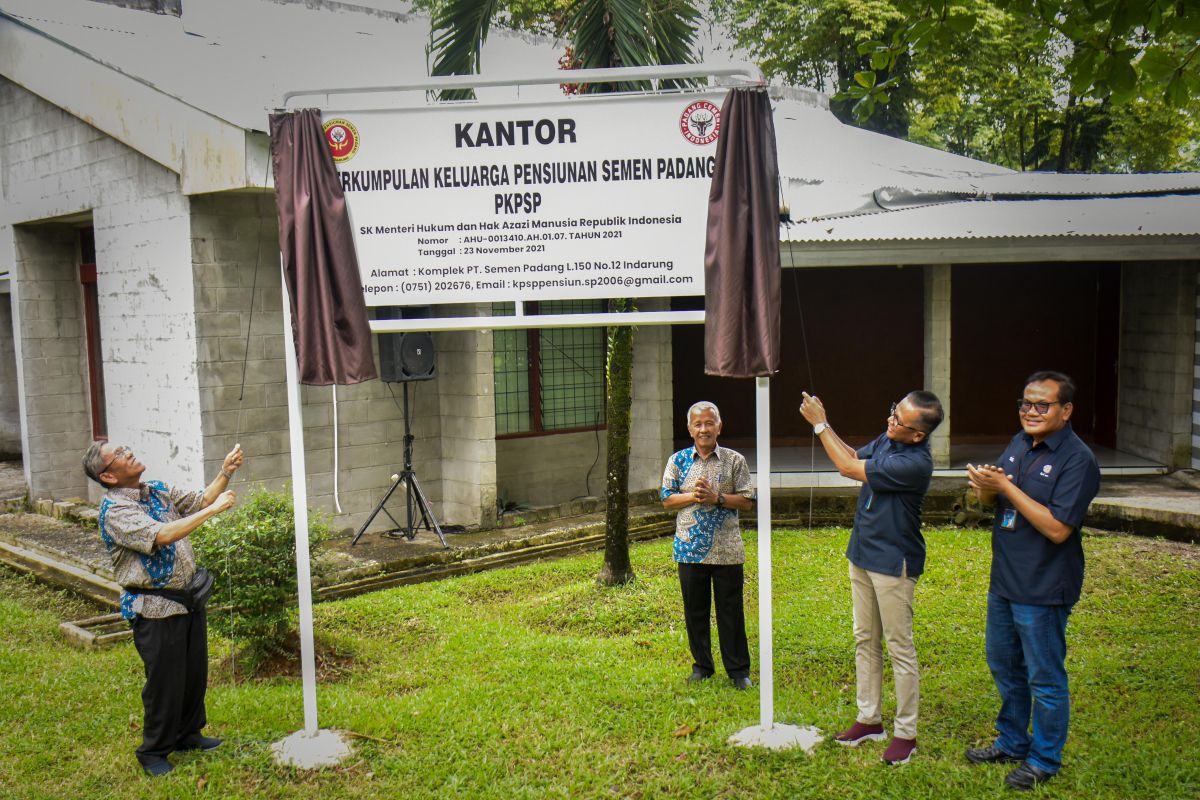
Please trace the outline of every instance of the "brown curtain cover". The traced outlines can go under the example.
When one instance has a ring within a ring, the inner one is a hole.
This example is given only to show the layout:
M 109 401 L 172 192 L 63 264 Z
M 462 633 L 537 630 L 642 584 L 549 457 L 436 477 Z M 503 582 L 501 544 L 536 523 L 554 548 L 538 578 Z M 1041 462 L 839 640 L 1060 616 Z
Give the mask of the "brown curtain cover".
M 273 113 L 270 118 L 271 146 L 279 224 L 280 249 L 292 312 L 300 382 L 308 385 L 353 384 L 379 377 L 372 351 L 371 335 L 348 212 L 334 163 L 326 142 L 318 109 L 304 109 L 289 113 Z
M 732 89 L 721 108 L 721 126 L 710 193 L 705 258 L 705 373 L 725 377 L 756 377 L 773 375 L 779 369 L 780 283 L 778 168 L 775 135 L 769 99 L 765 91 L 750 89 Z

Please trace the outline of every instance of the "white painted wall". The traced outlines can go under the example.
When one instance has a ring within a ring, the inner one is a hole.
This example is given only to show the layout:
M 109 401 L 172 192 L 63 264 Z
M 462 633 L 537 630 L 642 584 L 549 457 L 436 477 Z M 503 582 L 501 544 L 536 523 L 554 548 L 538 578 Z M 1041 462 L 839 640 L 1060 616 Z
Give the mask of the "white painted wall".
M 194 307 L 195 299 L 192 287 L 188 200 L 181 194 L 178 176 L 10 81 L 0 79 L 0 171 L 4 194 L 0 209 L 0 241 L 13 242 L 12 226 L 53 220 L 65 225 L 87 224 L 89 214 L 95 230 L 102 351 L 105 361 L 107 412 L 110 440 L 129 444 L 151 468 L 146 475 L 190 486 L 202 481 Z M 39 257 L 22 270 L 17 262 L 0 266 L 17 268 L 14 295 L 36 301 L 37 285 L 52 270 L 56 287 L 72 269 L 77 276 L 77 252 L 60 248 L 36 248 Z M 39 369 L 49 368 L 32 352 L 22 354 L 20 323 L 15 343 L 27 387 Z M 66 452 L 53 455 L 55 469 L 74 469 Z M 0 258 L 15 262 L 21 257 L 16 246 L 0 248 Z M 61 447 L 70 450 L 76 466 L 83 445 L 73 439 Z M 70 487 L 55 482 L 47 488 L 54 497 L 70 492 Z M 21 229 L 30 243 L 39 237 L 40 225 Z M 27 396 L 21 419 L 27 422 L 34 399 Z M 80 473 L 75 494 L 91 491 Z M 40 496 L 38 482 L 32 481 L 33 496 Z M 41 464 L 26 465 L 36 474 Z M 34 452 L 28 458 L 51 458 Z M 81 356 L 77 372 L 87 365 Z
M 113 442 L 129 442 L 151 468 L 146 475 L 189 486 L 203 486 L 196 334 L 195 306 L 190 253 L 188 202 L 179 192 L 173 175 L 147 161 L 138 182 L 146 195 L 111 204 L 102 202 L 94 212 L 97 259 L 97 284 L 105 375 L 109 437 Z

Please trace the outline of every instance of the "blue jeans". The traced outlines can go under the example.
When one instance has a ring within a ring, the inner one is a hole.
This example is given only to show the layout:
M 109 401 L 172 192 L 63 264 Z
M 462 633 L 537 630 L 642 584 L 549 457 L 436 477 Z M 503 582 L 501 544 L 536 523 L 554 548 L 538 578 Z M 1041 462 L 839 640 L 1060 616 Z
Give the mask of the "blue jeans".
M 1047 606 L 1015 603 L 989 592 L 986 629 L 986 648 L 987 662 L 1000 695 L 1001 706 L 995 725 L 999 735 L 994 746 L 1013 756 L 1025 759 L 1034 766 L 1049 773 L 1055 773 L 1061 768 L 1061 754 L 1067 738 L 1070 709 L 1068 682 L 1065 666 L 1066 647 L 1065 632 L 1071 606 Z M 1032 700 L 1032 737 L 1029 732 Z

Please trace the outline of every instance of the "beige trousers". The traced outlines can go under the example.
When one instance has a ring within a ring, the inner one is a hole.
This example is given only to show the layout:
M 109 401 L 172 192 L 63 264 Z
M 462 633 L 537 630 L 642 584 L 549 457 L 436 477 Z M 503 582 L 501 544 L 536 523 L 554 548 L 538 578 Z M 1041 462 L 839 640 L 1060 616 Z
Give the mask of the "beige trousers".
M 862 569 L 851 563 L 849 569 L 852 590 L 856 660 L 858 722 L 869 724 L 881 723 L 883 664 L 882 642 L 886 641 L 894 676 L 897 709 L 893 735 L 905 739 L 916 739 L 919 701 L 919 670 L 913 639 L 913 600 L 916 578 L 890 576 Z

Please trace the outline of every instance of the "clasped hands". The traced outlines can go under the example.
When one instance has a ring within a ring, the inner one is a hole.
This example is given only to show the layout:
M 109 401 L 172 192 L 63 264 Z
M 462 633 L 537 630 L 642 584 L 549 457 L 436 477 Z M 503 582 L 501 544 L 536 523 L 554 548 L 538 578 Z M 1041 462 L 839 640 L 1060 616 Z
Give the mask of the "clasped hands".
M 692 493 L 694 502 L 705 505 L 715 505 L 719 494 L 711 485 L 705 477 L 701 477 L 697 479 L 696 485 Z
M 1003 493 L 1014 479 L 1011 475 L 1007 475 L 1001 467 L 987 464 L 977 466 L 967 463 L 967 472 L 969 484 L 974 490 L 987 494 Z

